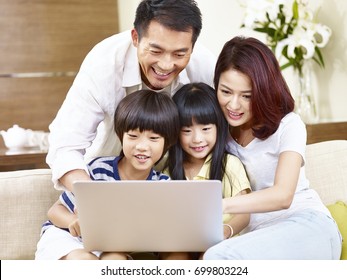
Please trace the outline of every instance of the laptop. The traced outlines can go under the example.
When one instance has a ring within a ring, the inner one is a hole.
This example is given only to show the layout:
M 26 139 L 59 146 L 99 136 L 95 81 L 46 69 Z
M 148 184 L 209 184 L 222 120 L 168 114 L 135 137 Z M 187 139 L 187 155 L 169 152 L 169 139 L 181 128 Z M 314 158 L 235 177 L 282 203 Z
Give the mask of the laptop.
M 90 251 L 98 250 L 106 252 L 204 252 L 210 247 L 223 240 L 222 207 L 222 184 L 219 180 L 189 181 L 180 180 L 138 181 L 76 181 L 73 186 L 83 243 L 86 249 Z

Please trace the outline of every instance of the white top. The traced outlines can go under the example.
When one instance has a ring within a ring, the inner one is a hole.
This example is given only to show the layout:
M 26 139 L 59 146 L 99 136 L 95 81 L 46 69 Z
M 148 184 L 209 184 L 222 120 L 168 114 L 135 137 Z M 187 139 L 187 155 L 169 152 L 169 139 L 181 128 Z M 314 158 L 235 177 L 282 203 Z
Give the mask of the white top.
M 121 149 L 120 142 L 114 131 L 113 120 L 115 110 L 120 101 L 125 95 L 142 88 L 142 84 L 137 54 L 137 50 L 132 43 L 130 30 L 107 38 L 95 46 L 86 57 L 67 95 L 65 100 L 56 117 L 49 127 L 50 131 L 49 140 L 49 149 L 46 161 L 52 170 L 52 179 L 56 189 L 65 189 L 57 180 L 67 172 L 74 169 L 83 169 L 87 172 L 86 163 L 95 157 L 102 156 L 118 155 Z M 183 84 L 193 82 L 204 82 L 212 86 L 216 57 L 197 42 L 186 69 L 181 72 L 169 90 L 172 96 Z
M 252 214 L 250 223 L 246 230 L 249 231 L 262 226 L 265 222 L 268 224 L 274 221 L 277 217 L 285 218 L 289 216 L 294 212 L 309 208 L 323 212 L 330 216 L 330 213 L 321 201 L 317 193 L 309 187 L 309 182 L 305 174 L 305 166 L 306 129 L 305 125 L 297 114 L 292 112 L 286 115 L 281 121 L 279 127 L 275 133 L 265 140 L 261 140 L 256 138 L 245 147 L 240 146 L 231 136 L 227 146 L 228 151 L 240 158 L 245 167 L 247 173 L 251 184 L 252 190 L 256 191 L 273 186 L 275 173 L 280 153 L 286 151 L 293 151 L 299 153 L 303 159 L 303 163 L 300 172 L 297 186 L 293 201 L 289 209 L 264 213 L 260 213 Z

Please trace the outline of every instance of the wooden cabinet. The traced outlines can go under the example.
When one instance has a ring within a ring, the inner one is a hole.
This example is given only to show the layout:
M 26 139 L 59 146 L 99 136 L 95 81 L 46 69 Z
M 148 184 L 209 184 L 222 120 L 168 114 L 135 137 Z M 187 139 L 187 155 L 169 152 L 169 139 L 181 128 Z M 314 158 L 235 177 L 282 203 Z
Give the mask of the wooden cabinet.
M 44 151 L 28 149 L 15 152 L 10 151 L 4 148 L 0 148 L 0 172 L 9 171 L 13 171 L 26 169 L 49 168 L 45 161 L 47 153 Z
M 347 122 L 325 122 L 323 123 L 312 124 L 308 124 L 306 125 L 307 133 L 307 144 L 310 144 L 323 141 L 332 140 L 347 140 Z
M 54 118 L 64 99 L 84 58 L 95 44 L 119 31 L 117 0 L 30 0 L 26 1 L 20 0 L 0 0 L 0 55 L 1 59 L 0 68 L 0 130 L 6 130 L 16 124 L 24 128 L 48 131 L 48 126 Z
M 7 130 L 15 124 L 27 129 L 48 131 L 48 127 L 54 118 L 64 99 L 84 58 L 94 45 L 106 38 L 119 32 L 118 11 L 117 0 L 73 0 L 0 0 L 0 55 L 1 59 L 0 68 L 0 130 Z M 46 152 L 31 149 L 13 152 L 6 149 L 0 135 L 0 171 L 6 171 L 37 168 L 48 168 L 45 162 Z

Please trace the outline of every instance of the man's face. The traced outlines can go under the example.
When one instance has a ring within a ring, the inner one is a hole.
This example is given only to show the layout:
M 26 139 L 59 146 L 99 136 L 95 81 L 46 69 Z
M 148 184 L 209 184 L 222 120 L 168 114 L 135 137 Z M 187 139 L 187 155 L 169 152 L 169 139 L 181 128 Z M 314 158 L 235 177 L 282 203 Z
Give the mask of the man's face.
M 192 40 L 192 31 L 188 32 L 181 32 L 168 29 L 162 25 L 155 21 L 152 21 L 149 26 L 147 31 L 140 40 L 136 31 L 137 30 L 132 30 L 132 38 L 134 46 L 137 48 L 137 53 L 141 71 L 141 76 L 144 83 L 150 88 L 155 90 L 162 89 L 170 85 L 173 81 L 186 66 L 188 63 L 193 49 Z

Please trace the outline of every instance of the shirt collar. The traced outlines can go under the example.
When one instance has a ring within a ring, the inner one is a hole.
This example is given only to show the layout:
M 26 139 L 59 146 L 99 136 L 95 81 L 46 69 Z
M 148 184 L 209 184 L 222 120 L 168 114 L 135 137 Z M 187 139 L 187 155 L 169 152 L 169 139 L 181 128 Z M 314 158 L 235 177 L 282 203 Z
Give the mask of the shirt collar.
M 210 171 L 211 159 L 212 155 L 210 154 L 209 154 L 206 159 L 202 167 L 199 172 L 193 179 L 194 180 L 209 180 Z
M 126 56 L 124 60 L 124 69 L 123 74 L 122 87 L 125 88 L 141 85 L 142 81 L 141 80 L 140 68 L 137 55 L 137 49 L 131 44 L 126 54 Z
M 121 158 L 122 160 L 123 156 L 117 156 L 114 160 L 113 167 L 114 179 L 116 180 L 120 180 L 118 181 L 122 180 L 120 176 L 119 171 L 118 165 Z M 148 176 L 146 180 L 152 180 L 153 173 L 154 171 L 152 167 L 151 169 Z

